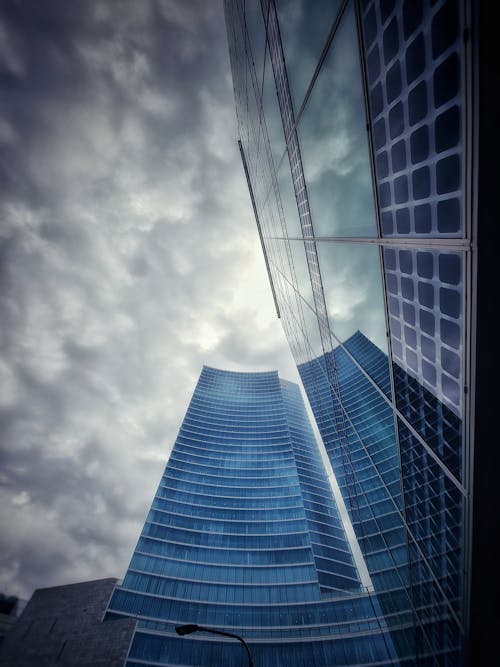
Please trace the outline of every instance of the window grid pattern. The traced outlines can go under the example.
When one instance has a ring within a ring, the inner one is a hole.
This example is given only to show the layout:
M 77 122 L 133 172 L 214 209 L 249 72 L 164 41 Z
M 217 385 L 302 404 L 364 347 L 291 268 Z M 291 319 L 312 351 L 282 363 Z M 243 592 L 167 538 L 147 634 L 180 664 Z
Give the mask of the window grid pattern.
M 363 31 L 378 192 L 383 236 L 461 236 L 461 157 L 462 153 L 461 122 L 461 71 L 460 8 L 458 0 L 383 3 L 375 0 L 363 3 Z
M 274 642 L 286 638 L 312 659 L 317 644 L 327 643 L 320 653 L 330 657 L 333 651 L 346 651 L 356 635 L 360 646 L 356 655 L 374 655 L 384 664 L 390 664 L 376 602 L 362 590 L 359 577 L 298 387 L 278 378 L 277 373 L 235 373 L 204 367 L 126 574 L 110 601 L 108 616 L 126 614 L 141 618 L 140 628 L 134 634 L 128 665 L 136 659 L 173 665 L 178 647 L 185 665 L 195 664 L 193 656 L 203 638 L 181 644 L 174 633 L 174 625 L 193 622 L 244 634 L 249 639 L 269 640 L 258 644 L 260 665 L 272 665 L 277 649 Z M 282 434 L 276 461 L 271 450 L 262 454 L 267 439 L 274 443 L 276 430 Z M 226 650 L 224 641 L 211 643 L 217 653 Z M 184 445 L 185 438 L 196 442 L 198 446 Z M 399 625 L 406 622 L 405 617 L 397 616 Z M 335 644 L 328 643 L 328 637 L 336 637 Z M 204 417 L 211 421 L 203 428 Z
M 388 308 L 388 327 L 392 345 L 391 375 L 386 354 L 371 355 L 369 341 L 357 335 L 332 351 L 333 335 L 328 321 L 305 179 L 274 0 L 261 0 L 263 31 L 267 26 L 266 65 L 272 66 L 283 132 L 273 137 L 275 158 L 287 147 L 280 161 L 280 187 L 289 171 L 301 229 L 278 216 L 280 195 L 272 164 L 255 160 L 257 143 L 249 141 L 245 147 L 254 160 L 256 181 L 262 180 L 259 215 L 264 222 L 264 241 L 283 325 L 327 448 L 387 623 L 392 625 L 391 639 L 400 659 L 432 664 L 459 664 L 462 643 L 461 616 L 463 537 L 458 529 L 463 522 L 463 501 L 458 480 L 463 480 L 462 427 L 465 264 L 465 253 L 457 249 L 463 236 L 464 114 L 462 75 L 462 9 L 460 1 L 362 0 L 352 4 L 359 13 L 362 58 L 366 67 L 368 94 L 368 127 L 382 240 L 388 243 L 381 254 Z M 302 236 L 311 290 L 300 281 L 287 236 Z M 415 239 L 433 237 L 436 249 L 418 248 Z M 226 0 L 226 12 L 246 13 L 245 6 Z M 335 235 L 325 231 L 323 243 L 335 243 Z M 271 109 L 271 94 L 263 106 L 264 117 Z M 430 453 L 437 455 L 453 479 L 438 465 Z M 306 481 L 302 477 L 301 492 L 306 500 Z M 266 133 L 265 119 L 260 118 L 260 132 Z M 394 431 L 395 419 L 398 425 L 398 452 Z M 233 80 L 240 75 L 232 60 Z M 404 631 L 399 624 L 404 615 L 408 623 Z M 314 99 L 314 80 L 308 93 Z M 383 398 L 370 379 L 386 394 Z M 392 396 L 394 411 L 386 398 Z
M 384 253 L 388 306 L 393 357 L 396 364 L 407 372 L 459 417 L 462 409 L 462 369 L 461 352 L 463 345 L 462 322 L 463 262 L 461 253 L 410 249 L 385 248 Z
M 391 608 L 396 604 L 413 613 L 417 629 L 410 627 L 407 643 L 417 655 L 446 652 L 447 659 L 455 659 L 460 642 L 463 553 L 461 527 L 463 523 L 463 498 L 460 492 L 401 421 L 399 426 L 401 466 L 396 445 L 392 410 L 352 361 L 341 346 L 333 350 L 337 358 L 341 403 L 348 416 L 350 455 L 347 463 L 334 421 L 322 358 L 299 366 L 302 380 L 310 398 L 313 411 L 330 458 L 381 606 L 388 622 Z M 362 359 L 362 368 L 381 367 L 378 358 L 384 354 L 358 331 L 343 344 L 356 359 Z M 355 486 L 350 485 L 351 477 L 343 472 L 348 464 L 354 467 Z M 438 407 L 434 395 L 429 395 L 429 414 Z M 403 378 L 395 385 L 398 392 Z M 441 405 L 441 417 L 447 408 Z

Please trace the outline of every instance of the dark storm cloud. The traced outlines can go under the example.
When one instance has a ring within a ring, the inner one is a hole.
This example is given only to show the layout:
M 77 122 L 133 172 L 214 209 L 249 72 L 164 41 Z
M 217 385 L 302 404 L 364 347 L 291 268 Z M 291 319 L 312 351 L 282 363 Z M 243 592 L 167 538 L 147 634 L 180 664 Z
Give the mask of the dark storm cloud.
M 2 190 L 0 205 L 0 425 L 1 431 L 0 516 L 2 540 L 0 590 L 27 596 L 36 587 L 106 576 L 122 576 L 198 376 L 203 364 L 246 370 L 282 367 L 284 376 L 296 377 L 274 310 L 236 146 L 232 92 L 222 9 L 220 2 L 31 1 L 2 3 L 0 10 L 0 179 Z

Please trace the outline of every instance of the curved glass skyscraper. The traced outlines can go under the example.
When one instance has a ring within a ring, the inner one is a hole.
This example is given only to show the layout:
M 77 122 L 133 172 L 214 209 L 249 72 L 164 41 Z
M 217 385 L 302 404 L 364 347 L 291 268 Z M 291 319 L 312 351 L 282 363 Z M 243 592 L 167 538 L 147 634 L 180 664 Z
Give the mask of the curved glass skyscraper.
M 127 615 L 140 618 L 128 658 L 127 665 L 205 665 L 244 664 L 243 647 L 236 641 L 199 633 L 188 638 L 176 636 L 175 626 L 192 623 L 238 634 L 248 642 L 255 665 L 343 665 L 394 664 L 394 653 L 376 597 L 363 587 L 298 386 L 280 379 L 276 372 L 236 373 L 204 367 L 122 585 L 115 590 L 106 617 Z

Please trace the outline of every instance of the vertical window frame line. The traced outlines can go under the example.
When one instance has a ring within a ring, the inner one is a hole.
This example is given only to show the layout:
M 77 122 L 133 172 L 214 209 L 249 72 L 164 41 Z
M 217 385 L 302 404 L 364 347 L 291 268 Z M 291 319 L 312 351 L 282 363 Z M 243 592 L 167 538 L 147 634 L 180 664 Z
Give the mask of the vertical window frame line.
M 459 7 L 462 31 L 462 69 L 461 73 L 463 90 L 462 133 L 463 150 L 462 169 L 462 212 L 464 223 L 464 236 L 470 242 L 464 253 L 463 266 L 463 339 L 462 375 L 463 383 L 463 438 L 462 465 L 464 485 L 469 493 L 464 501 L 463 520 L 463 553 L 462 604 L 466 634 L 470 636 L 473 559 L 474 496 L 475 424 L 476 347 L 478 339 L 477 334 L 478 254 L 477 250 L 479 225 L 478 211 L 479 173 L 480 65 L 479 42 L 479 17 L 481 10 L 478 3 L 467 0 L 461 0 Z
M 399 476 L 400 494 L 402 506 L 401 511 L 404 524 L 406 529 L 405 534 L 410 593 L 412 589 L 413 571 L 410 555 L 410 539 L 407 519 L 405 485 L 404 485 L 397 405 L 396 400 L 396 391 L 393 364 L 392 341 L 388 305 L 388 295 L 384 257 L 384 248 L 380 244 L 378 255 L 381 280 L 383 306 L 386 329 L 386 342 L 388 353 L 388 364 L 391 393 L 391 404 L 394 430 L 399 468 Z M 362 11 L 359 0 L 354 0 L 358 48 L 364 101 L 366 129 L 372 187 L 372 193 L 377 233 L 378 238 L 382 238 L 379 198 L 376 175 L 369 92 L 367 78 L 367 71 L 362 20 Z M 417 613 L 412 603 L 412 614 L 414 625 L 417 625 Z M 425 641 L 429 644 L 427 636 Z

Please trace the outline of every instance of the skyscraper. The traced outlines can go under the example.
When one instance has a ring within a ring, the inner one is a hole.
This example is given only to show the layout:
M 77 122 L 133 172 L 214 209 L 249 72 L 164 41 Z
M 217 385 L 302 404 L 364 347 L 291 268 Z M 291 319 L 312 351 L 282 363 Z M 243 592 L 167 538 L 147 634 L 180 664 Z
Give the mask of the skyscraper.
M 461 664 L 466 660 L 470 630 L 488 622 L 487 616 L 476 613 L 471 626 L 471 595 L 483 585 L 477 575 L 483 558 L 471 538 L 481 512 L 494 497 L 489 485 L 481 496 L 473 485 L 474 476 L 484 476 L 489 443 L 482 440 L 480 451 L 474 434 L 476 359 L 483 363 L 476 337 L 478 208 L 484 211 L 480 196 L 492 198 L 478 160 L 478 118 L 484 117 L 478 99 L 479 27 L 476 3 L 458 0 L 301 2 L 224 0 L 242 160 L 277 311 L 291 347 L 388 625 L 407 614 L 409 628 L 404 638 L 393 633 L 399 659 L 408 664 Z M 478 544 L 487 545 L 482 529 Z
M 192 398 L 125 577 L 112 596 L 106 615 L 107 622 L 126 616 L 139 619 L 126 665 L 200 665 L 245 664 L 244 648 L 235 640 L 201 632 L 187 638 L 176 635 L 175 627 L 189 623 L 239 635 L 248 643 L 255 665 L 343 665 L 394 664 L 395 650 L 377 599 L 353 555 L 298 386 L 278 378 L 277 372 L 237 373 L 204 367 Z M 406 619 L 394 624 L 405 633 Z

